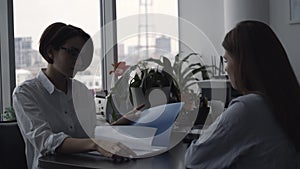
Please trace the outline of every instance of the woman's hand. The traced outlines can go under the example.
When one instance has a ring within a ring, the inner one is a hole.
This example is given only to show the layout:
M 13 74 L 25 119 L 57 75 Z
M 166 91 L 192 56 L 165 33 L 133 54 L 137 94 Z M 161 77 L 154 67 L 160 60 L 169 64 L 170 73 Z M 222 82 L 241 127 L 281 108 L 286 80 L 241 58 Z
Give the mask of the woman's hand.
M 135 113 L 129 112 L 131 113 L 127 113 L 117 120 L 110 124 L 113 125 L 129 125 L 136 121 L 140 116 L 139 112 L 133 112 Z
M 96 151 L 105 156 L 111 158 L 115 160 L 120 161 L 128 160 L 137 156 L 131 149 L 119 142 L 108 141 L 95 139 L 85 138 L 86 139 L 76 138 L 66 138 L 63 142 L 56 150 L 56 152 L 61 153 L 67 153 L 67 154 L 71 153 L 75 153 L 91 151 Z
M 134 109 L 130 111 L 114 122 L 110 124 L 113 125 L 127 125 L 131 124 L 137 120 L 140 116 L 140 114 L 139 110 L 141 110 L 145 105 L 146 104 L 141 104 L 143 105 L 140 105 Z
M 112 159 L 118 158 L 122 158 L 122 157 L 130 159 L 131 158 L 133 158 L 137 156 L 132 150 L 123 144 L 119 142 L 108 141 L 104 140 L 98 140 L 94 139 L 95 146 L 95 150 L 102 154 L 103 155 L 107 157 L 114 158 Z

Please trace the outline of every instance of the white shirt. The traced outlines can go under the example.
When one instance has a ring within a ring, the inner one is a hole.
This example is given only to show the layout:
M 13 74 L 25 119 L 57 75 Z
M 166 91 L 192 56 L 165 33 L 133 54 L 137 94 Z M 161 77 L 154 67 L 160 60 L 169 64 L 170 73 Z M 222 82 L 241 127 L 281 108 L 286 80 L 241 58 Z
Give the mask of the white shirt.
M 282 130 L 272 115 L 272 111 L 268 105 L 267 101 L 261 96 L 256 94 L 251 94 L 239 97 L 231 102 L 227 110 L 223 112 L 211 126 L 203 133 L 198 140 L 194 140 L 186 152 L 185 157 L 185 164 L 187 168 L 208 169 L 221 169 L 225 168 L 246 169 L 295 169 L 299 168 L 299 159 L 295 147 L 291 144 Z
M 91 93 L 83 84 L 78 81 L 71 79 L 68 82 L 68 87 L 67 94 L 57 89 L 47 77 L 42 70 L 34 79 L 28 80 L 23 83 L 14 90 L 13 97 L 13 105 L 16 115 L 18 124 L 26 146 L 26 155 L 28 168 L 34 169 L 38 168 L 38 158 L 44 155 L 55 153 L 55 149 L 60 146 L 60 145 L 66 137 L 81 138 L 93 137 L 94 133 L 94 129 L 96 122 L 96 113 L 95 104 Z

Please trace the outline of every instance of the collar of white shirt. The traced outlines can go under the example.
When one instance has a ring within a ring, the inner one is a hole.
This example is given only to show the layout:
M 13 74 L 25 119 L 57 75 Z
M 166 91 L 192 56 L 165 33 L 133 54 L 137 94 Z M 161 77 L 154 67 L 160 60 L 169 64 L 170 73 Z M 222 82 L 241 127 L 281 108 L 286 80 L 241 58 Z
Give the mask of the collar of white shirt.
M 54 85 L 48 78 L 45 74 L 44 71 L 47 69 L 42 68 L 44 69 L 40 69 L 42 70 L 38 73 L 36 78 L 39 80 L 42 85 L 49 93 L 49 94 L 53 94 L 53 93 L 55 90 L 56 89 Z M 71 83 L 72 85 L 71 78 L 69 82 L 68 80 L 68 92 L 67 92 L 68 94 L 66 95 L 70 95 Z
M 49 93 L 50 94 L 52 94 L 54 92 L 55 86 L 53 84 L 48 78 L 45 74 L 45 72 L 44 74 L 45 69 L 40 69 L 42 70 L 38 73 L 36 78 L 40 81 L 43 86 Z

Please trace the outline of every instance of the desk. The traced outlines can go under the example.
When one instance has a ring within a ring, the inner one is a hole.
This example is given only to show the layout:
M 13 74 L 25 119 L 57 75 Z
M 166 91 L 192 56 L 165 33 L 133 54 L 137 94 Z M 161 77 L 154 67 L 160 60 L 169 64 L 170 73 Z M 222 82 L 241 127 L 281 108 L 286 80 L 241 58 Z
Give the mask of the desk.
M 60 154 L 42 157 L 39 160 L 39 167 L 46 169 L 105 169 L 184 169 L 184 154 L 188 144 L 180 143 L 167 152 L 156 156 L 142 159 L 132 160 L 128 162 L 114 162 L 111 160 L 104 157 L 87 154 L 78 154 L 66 155 Z

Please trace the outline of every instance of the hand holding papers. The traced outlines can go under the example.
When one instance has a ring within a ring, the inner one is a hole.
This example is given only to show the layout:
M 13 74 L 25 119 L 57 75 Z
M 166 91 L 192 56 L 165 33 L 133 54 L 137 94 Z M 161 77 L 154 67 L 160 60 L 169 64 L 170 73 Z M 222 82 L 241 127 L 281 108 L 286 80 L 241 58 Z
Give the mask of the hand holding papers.
M 137 156 L 138 155 L 134 152 L 128 147 L 122 143 L 118 141 L 115 142 L 111 140 L 106 140 L 102 139 L 102 140 L 95 139 L 92 141 L 97 144 L 96 149 L 96 151 L 100 153 L 106 157 L 109 157 L 115 159 L 122 159 L 122 157 L 129 158 L 133 158 Z
M 147 109 L 141 112 L 140 117 L 133 125 L 138 126 L 144 126 L 157 128 L 157 131 L 155 135 L 158 135 L 165 131 L 170 127 L 171 127 L 176 119 L 176 118 L 181 110 L 183 104 L 182 102 L 178 102 L 178 103 L 165 104 Z
M 133 126 L 97 126 L 95 133 L 96 138 L 98 138 L 120 142 L 132 149 L 136 153 L 138 157 L 142 157 L 150 153 L 156 152 L 158 151 L 167 150 L 169 142 L 172 126 L 182 107 L 183 103 L 175 103 L 162 105 L 150 108 L 140 112 L 140 118 L 134 122 Z
M 149 127 L 135 126 L 97 126 L 96 129 L 95 135 L 96 139 L 106 140 L 107 141 L 120 142 L 129 148 L 135 153 L 136 153 L 137 157 L 140 157 L 151 152 L 159 150 L 159 149 L 152 146 L 153 135 L 154 136 L 157 129 Z
M 113 122 L 111 125 L 127 125 L 132 124 L 132 122 L 137 120 L 140 116 L 139 117 L 140 113 L 139 110 L 141 110 L 145 105 L 146 104 L 142 104 L 140 105 L 136 108 L 129 112 L 125 114 L 119 119 L 118 120 Z

